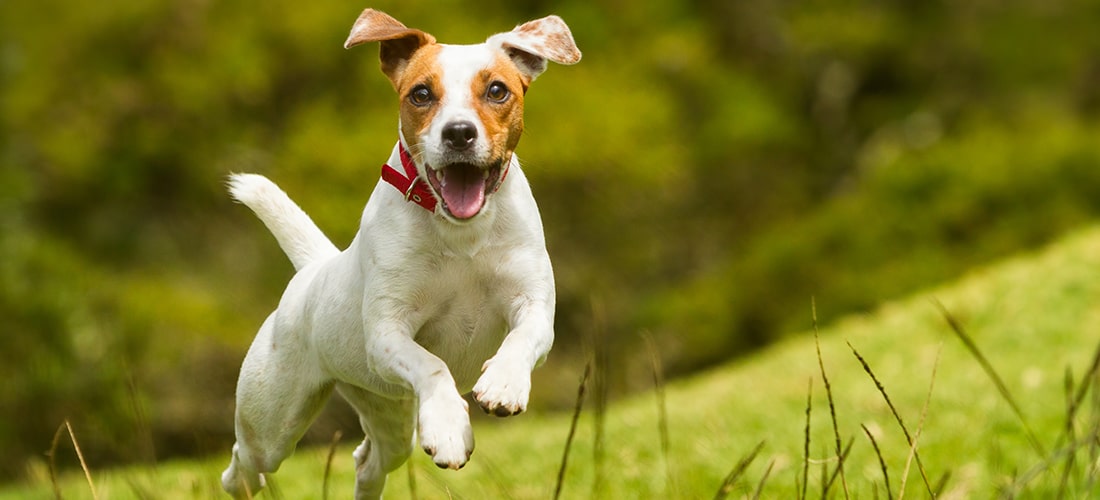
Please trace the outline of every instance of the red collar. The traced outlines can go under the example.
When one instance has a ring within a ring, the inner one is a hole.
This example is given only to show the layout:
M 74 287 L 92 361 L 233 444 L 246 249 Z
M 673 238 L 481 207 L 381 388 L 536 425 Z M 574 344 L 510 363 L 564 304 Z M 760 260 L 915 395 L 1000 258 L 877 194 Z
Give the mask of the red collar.
M 400 141 L 398 145 L 401 162 L 405 173 L 403 174 L 388 164 L 382 165 L 381 178 L 396 188 L 404 195 L 406 201 L 411 201 L 434 213 L 438 202 L 425 181 L 420 178 L 411 156 Z
M 395 187 L 403 194 L 406 201 L 412 201 L 430 212 L 434 213 L 438 202 L 427 183 L 420 178 L 412 157 L 402 143 L 398 142 L 400 160 L 405 173 L 403 174 L 388 164 L 382 166 L 381 176 L 383 180 Z M 510 158 L 505 164 L 500 180 L 493 191 L 499 190 L 507 176 L 511 161 Z

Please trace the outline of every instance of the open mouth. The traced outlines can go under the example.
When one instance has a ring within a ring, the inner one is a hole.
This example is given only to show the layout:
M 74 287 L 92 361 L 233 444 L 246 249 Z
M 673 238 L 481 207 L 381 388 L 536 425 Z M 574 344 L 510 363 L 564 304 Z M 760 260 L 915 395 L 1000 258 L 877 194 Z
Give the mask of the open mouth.
M 488 166 L 482 166 L 461 162 L 447 165 L 437 169 L 427 167 L 429 183 L 442 202 L 444 210 L 456 219 L 465 220 L 476 216 L 484 206 L 487 197 L 495 191 L 501 182 L 501 162 L 496 162 Z

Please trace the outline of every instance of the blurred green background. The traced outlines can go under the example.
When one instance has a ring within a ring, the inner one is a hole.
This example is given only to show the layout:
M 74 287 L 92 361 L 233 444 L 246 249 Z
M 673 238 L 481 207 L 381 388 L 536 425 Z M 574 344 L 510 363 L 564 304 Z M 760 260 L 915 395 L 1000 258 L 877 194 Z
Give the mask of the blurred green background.
M 571 406 L 582 365 L 596 353 L 606 362 L 613 395 L 650 385 L 644 336 L 651 336 L 670 375 L 690 374 L 807 328 L 811 295 L 822 323 L 957 276 L 966 269 L 1050 241 L 1071 228 L 1095 223 L 1100 211 L 1100 2 L 1093 0 L 963 1 L 607 1 L 310 3 L 275 0 L 115 0 L 108 2 L 0 1 L 0 448 L 0 480 L 16 478 L 49 447 L 54 431 L 71 419 L 86 457 L 98 464 L 226 452 L 232 441 L 232 399 L 237 369 L 258 325 L 275 304 L 293 269 L 262 225 L 225 195 L 224 177 L 237 170 L 266 174 L 282 186 L 342 248 L 354 237 L 362 207 L 396 138 L 397 100 L 378 67 L 376 47 L 340 48 L 360 10 L 374 6 L 449 43 L 473 43 L 527 20 L 556 12 L 568 22 L 585 57 L 577 67 L 550 67 L 527 95 L 526 136 L 518 150 L 539 201 L 558 282 L 557 341 L 549 362 L 535 374 L 535 410 Z M 354 440 L 355 420 L 336 402 L 308 439 L 326 441 L 337 426 Z

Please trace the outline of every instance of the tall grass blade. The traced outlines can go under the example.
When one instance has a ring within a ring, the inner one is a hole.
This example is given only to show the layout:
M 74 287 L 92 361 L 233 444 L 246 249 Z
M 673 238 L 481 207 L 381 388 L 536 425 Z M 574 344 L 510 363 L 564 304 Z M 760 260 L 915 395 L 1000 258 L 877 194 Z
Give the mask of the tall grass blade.
M 553 496 L 555 500 L 559 499 L 561 494 L 567 469 L 568 459 L 575 435 L 586 394 L 586 389 L 592 369 L 592 362 L 587 363 L 579 386 L 574 410 L 569 431 L 564 449 Z
M 775 464 L 774 458 L 769 464 L 759 482 L 756 488 L 752 497 L 752 500 L 758 500 L 761 496 L 767 480 L 769 478 L 770 474 L 773 469 Z
M 917 455 L 917 449 L 920 436 L 923 430 L 935 383 L 942 346 L 942 342 L 937 351 L 936 358 L 930 379 L 928 391 L 922 408 L 921 415 L 916 431 L 910 445 L 910 449 L 903 472 L 899 489 L 898 500 L 902 500 L 905 491 L 905 487 L 912 462 Z M 918 461 L 918 466 L 927 486 L 928 486 L 927 475 L 922 465 Z M 937 489 L 928 487 L 930 497 L 934 499 L 937 495 Z
M 491 478 L 498 491 L 498 495 L 493 498 L 505 499 L 509 500 L 514 498 L 509 487 L 503 479 L 502 481 L 502 474 L 493 461 L 486 456 L 482 456 L 478 463 L 486 470 L 487 475 Z
M 937 498 L 942 495 L 943 492 L 952 475 L 950 470 L 943 472 L 940 478 L 936 483 L 934 490 L 933 497 Z
M 1051 455 L 1029 469 L 1025 472 L 1014 479 L 1011 484 L 1004 489 L 1004 496 L 1010 498 L 1017 496 L 1031 481 L 1048 471 L 1058 463 L 1064 459 L 1067 454 L 1076 453 L 1082 448 L 1096 442 L 1100 437 L 1100 429 L 1094 428 L 1089 434 L 1054 451 Z M 1091 489 L 1091 485 L 1086 488 L 1086 490 Z
M 328 500 L 329 496 L 329 483 L 331 472 L 331 466 L 342 435 L 342 430 L 336 430 L 331 440 L 327 456 L 323 475 L 322 490 L 322 496 L 323 500 Z
M 56 453 L 62 432 L 65 426 L 63 425 L 58 427 L 51 442 L 51 446 L 46 455 L 48 459 L 50 481 L 53 488 L 56 500 L 62 500 L 63 496 L 60 488 L 57 468 L 56 465 Z
M 820 460 L 820 483 L 822 487 L 822 498 L 824 499 L 826 496 L 826 490 L 825 486 L 829 481 L 829 477 L 828 460 Z M 822 451 L 822 456 L 826 456 L 828 452 L 823 446 Z
M 126 478 L 126 482 L 130 489 L 133 498 L 144 500 L 158 498 L 153 493 L 149 492 L 148 488 L 138 483 L 138 478 Z
M 803 462 L 802 475 L 803 481 L 799 493 L 799 500 L 805 500 L 809 481 L 808 473 L 810 460 L 809 456 L 811 439 L 811 416 L 812 406 L 813 380 L 811 377 L 808 383 L 806 411 L 806 421 L 804 431 L 803 456 Z
M 62 441 L 62 431 L 66 427 L 63 425 L 58 425 L 53 440 L 50 444 L 50 451 L 46 452 L 46 457 L 50 466 L 50 483 L 54 488 L 54 499 L 58 500 L 62 500 L 62 487 L 57 480 L 57 443 Z
M 411 460 L 406 462 L 407 480 L 409 492 L 409 498 L 412 500 L 418 500 L 418 488 L 416 478 L 415 464 Z
M 1087 427 L 1091 430 L 1089 434 L 1094 437 L 1088 443 L 1089 470 L 1086 487 L 1086 491 L 1092 491 L 1097 479 L 1097 476 L 1100 471 L 1100 390 L 1095 388 L 1100 385 L 1100 369 L 1093 372 L 1089 380 L 1093 381 L 1092 402 L 1089 423 Z M 1097 360 L 1100 360 L 1100 348 L 1098 348 L 1098 356 Z
M 1064 377 L 1064 381 L 1066 412 L 1066 417 L 1063 430 L 1065 438 L 1071 442 L 1076 441 L 1076 428 L 1075 421 L 1077 410 L 1075 405 L 1074 390 L 1074 381 L 1071 367 L 1067 365 Z M 1057 497 L 1061 498 L 1065 498 L 1065 494 L 1068 484 L 1070 476 L 1076 465 L 1075 461 L 1077 454 L 1077 450 L 1067 454 L 1059 484 Z
M 264 492 L 265 497 L 270 497 L 276 500 L 286 498 L 282 492 L 278 482 L 270 475 L 266 475 L 266 486 Z M 246 491 L 249 499 L 253 499 L 255 495 L 251 491 Z
M 765 442 L 761 440 L 750 453 L 737 462 L 726 477 L 721 485 L 714 498 L 716 500 L 724 500 L 732 491 L 736 483 L 755 459 L 764 446 Z
M 1100 421 L 1100 391 L 1094 390 L 1100 377 L 1100 343 L 1098 343 L 1089 368 L 1082 377 L 1081 382 L 1076 385 L 1076 391 L 1068 403 L 1067 424 L 1064 435 L 1060 437 L 1059 444 L 1064 440 L 1073 441 L 1077 414 L 1085 403 L 1084 399 L 1091 389 L 1093 394 L 1090 421 L 1097 426 Z M 1091 443 L 1089 447 L 1089 464 L 1097 464 L 1097 447 L 1100 443 Z M 1067 377 L 1071 377 L 1067 382 L 1067 392 L 1072 382 L 1072 377 L 1068 373 L 1069 368 L 1067 368 Z M 1090 469 L 1090 478 L 1098 467 L 1093 465 Z M 1093 428 L 1090 424 L 1085 428 Z
M 670 457 L 670 439 L 668 427 L 667 409 L 662 368 L 659 353 L 652 335 L 648 332 L 642 332 L 649 354 L 652 367 L 654 388 L 657 406 L 657 416 L 658 432 L 662 457 L 665 465 L 666 484 L 668 496 L 672 498 L 678 497 L 677 490 L 672 471 L 672 461 Z
M 461 499 L 465 498 L 461 494 L 457 493 L 451 488 L 450 484 L 441 477 L 435 474 L 423 474 L 427 479 L 434 484 L 437 489 L 445 493 L 448 499 Z
M 883 476 L 886 493 L 887 498 L 892 498 L 892 491 L 890 486 L 889 473 L 883 456 L 876 440 L 871 432 L 865 425 L 861 424 L 861 427 L 870 441 L 877 457 Z
M 842 440 L 840 435 L 832 393 L 831 386 L 826 373 L 821 352 L 817 320 L 815 299 L 811 298 L 812 321 L 817 357 L 818 362 L 826 393 L 831 416 L 835 442 L 835 452 L 838 457 L 842 454 Z M 845 498 L 850 498 L 848 487 L 843 467 L 843 460 L 840 464 L 839 472 L 845 496 Z
M 1067 367 L 1064 381 L 1066 394 L 1067 414 L 1063 429 L 1054 453 L 1046 458 L 1018 477 L 1005 489 L 1004 496 L 1011 497 L 1018 495 L 1031 481 L 1055 467 L 1058 462 L 1064 461 L 1059 483 L 1058 498 L 1073 496 L 1068 492 L 1071 480 L 1077 467 L 1076 456 L 1084 449 L 1088 459 L 1083 485 L 1083 493 L 1091 493 L 1096 484 L 1097 474 L 1100 469 L 1097 450 L 1100 445 L 1100 391 L 1096 391 L 1097 382 L 1100 377 L 1100 346 L 1099 344 L 1088 371 L 1076 385 L 1073 381 L 1071 369 Z M 1076 422 L 1091 389 L 1092 399 L 1087 420 L 1084 424 L 1084 436 L 1078 437 Z M 1064 447 L 1061 442 L 1068 442 Z
M 854 355 L 860 363 L 864 370 L 871 378 L 880 394 L 883 398 L 903 433 L 907 442 L 913 448 L 913 456 L 917 464 L 918 468 L 930 497 L 934 495 L 934 491 L 928 478 L 919 454 L 913 446 L 914 440 L 897 409 L 891 400 L 882 383 L 880 382 L 868 363 L 850 343 L 847 344 Z
M 1085 395 L 1094 385 L 1096 380 L 1100 378 L 1100 342 L 1095 350 L 1090 367 L 1082 378 L 1082 382 L 1078 384 L 1076 393 L 1073 399 L 1073 407 L 1078 408 L 1083 404 Z
M 1047 452 L 1036 436 L 1027 421 L 1022 411 L 1000 376 L 972 339 L 965 331 L 961 324 L 947 309 L 939 300 L 933 300 L 940 310 L 942 315 L 951 329 L 979 363 L 988 376 L 993 382 L 1003 399 L 1007 402 L 1021 424 L 1030 444 L 1041 457 L 1047 456 Z
M 594 406 L 594 420 L 593 461 L 594 477 L 591 493 L 592 498 L 602 498 L 605 479 L 604 473 L 606 416 L 609 399 L 609 369 L 611 365 L 611 348 L 606 326 L 606 316 L 602 302 L 594 295 L 592 301 L 593 346 L 594 358 L 593 372 Z
M 122 363 L 127 385 L 127 394 L 135 420 L 137 435 L 141 438 L 140 440 L 142 451 L 142 459 L 151 465 L 155 474 L 157 470 L 157 464 L 156 451 L 153 434 L 144 408 L 138 396 L 138 389 L 128 362 L 124 359 Z
M 822 491 L 822 499 L 824 500 L 828 498 L 828 493 L 839 474 L 843 478 L 843 468 L 846 460 L 849 455 L 854 442 L 854 438 L 851 438 L 838 455 L 837 460 L 837 467 L 829 477 L 828 481 L 824 485 Z
M 81 467 L 87 481 L 92 498 L 98 500 L 98 495 L 96 490 L 88 467 L 78 443 L 69 420 L 66 419 L 55 433 L 52 440 L 50 449 L 47 453 L 49 464 L 50 479 L 54 491 L 55 497 L 59 500 L 63 498 L 60 487 L 56 463 L 57 449 L 61 437 L 62 431 L 67 431 Z

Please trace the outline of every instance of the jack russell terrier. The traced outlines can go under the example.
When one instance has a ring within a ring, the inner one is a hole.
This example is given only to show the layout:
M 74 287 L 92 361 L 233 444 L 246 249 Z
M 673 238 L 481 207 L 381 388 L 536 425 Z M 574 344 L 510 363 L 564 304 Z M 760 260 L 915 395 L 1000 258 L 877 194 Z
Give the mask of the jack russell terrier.
M 381 68 L 400 98 L 399 139 L 363 212 L 359 231 L 346 251 L 339 251 L 296 204 L 272 182 L 259 175 L 234 174 L 228 183 L 233 197 L 253 210 L 279 242 L 297 270 L 275 310 L 262 325 L 242 364 L 236 394 L 235 441 L 231 463 L 221 477 L 224 489 L 237 497 L 250 497 L 264 487 L 264 474 L 274 472 L 292 451 L 334 389 L 356 409 L 366 437 L 353 454 L 356 466 L 356 499 L 380 497 L 388 474 L 408 460 L 415 437 L 439 468 L 459 469 L 467 463 L 475 446 L 464 392 L 469 391 L 486 412 L 502 417 L 524 412 L 529 398 L 531 370 L 544 360 L 554 339 L 555 287 L 538 209 L 514 151 L 521 136 L 524 95 L 532 81 L 546 69 L 547 61 L 572 65 L 582 58 L 567 25 L 556 15 L 529 22 L 475 45 L 439 45 L 432 35 L 406 26 L 384 13 L 367 8 L 356 20 L 344 47 L 380 41 Z

